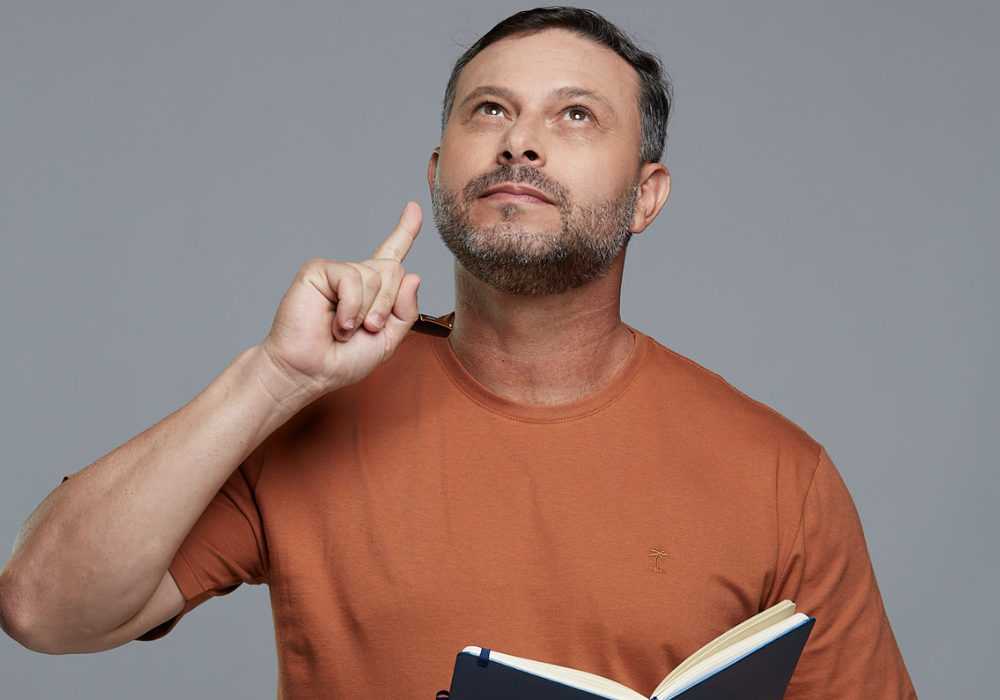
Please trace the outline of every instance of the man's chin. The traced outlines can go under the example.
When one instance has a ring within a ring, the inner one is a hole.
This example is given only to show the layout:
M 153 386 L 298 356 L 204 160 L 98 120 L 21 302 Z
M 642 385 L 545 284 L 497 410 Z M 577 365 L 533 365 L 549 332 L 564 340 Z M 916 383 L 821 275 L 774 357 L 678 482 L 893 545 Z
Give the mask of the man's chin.
M 558 226 L 549 227 L 525 225 L 521 220 L 495 222 L 491 225 L 474 226 L 467 229 L 465 238 L 471 249 L 481 252 L 492 251 L 522 259 L 543 259 L 560 247 L 560 230 Z
M 512 223 L 525 227 L 536 227 L 540 230 L 546 229 L 550 231 L 561 227 L 561 213 L 559 208 L 554 205 L 539 201 L 522 202 L 511 199 L 495 199 L 485 198 L 477 201 L 470 209 L 467 215 L 467 222 L 473 226 L 488 227 Z

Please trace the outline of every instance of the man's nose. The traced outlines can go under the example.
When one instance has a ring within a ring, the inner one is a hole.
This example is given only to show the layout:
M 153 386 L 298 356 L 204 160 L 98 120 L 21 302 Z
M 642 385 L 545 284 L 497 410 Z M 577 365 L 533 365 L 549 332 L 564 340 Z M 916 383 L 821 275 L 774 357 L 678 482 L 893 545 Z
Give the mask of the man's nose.
M 545 150 L 543 146 L 541 136 L 538 132 L 538 125 L 534 124 L 530 118 L 523 116 L 515 121 L 508 129 L 504 139 L 498 151 L 498 164 L 543 166 L 545 161 Z

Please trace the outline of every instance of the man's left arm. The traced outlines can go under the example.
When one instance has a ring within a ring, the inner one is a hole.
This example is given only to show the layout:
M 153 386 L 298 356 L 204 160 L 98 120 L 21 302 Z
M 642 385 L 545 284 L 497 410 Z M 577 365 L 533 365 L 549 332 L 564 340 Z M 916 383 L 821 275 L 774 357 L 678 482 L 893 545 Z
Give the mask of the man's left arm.
M 817 466 L 805 497 L 797 530 L 786 560 L 779 572 L 769 605 L 786 598 L 795 601 L 799 610 L 816 618 L 816 624 L 785 696 L 786 700 L 829 698 L 860 698 L 884 700 L 916 700 L 916 695 L 889 623 L 875 577 L 857 511 L 842 479 L 825 452 L 821 450 Z

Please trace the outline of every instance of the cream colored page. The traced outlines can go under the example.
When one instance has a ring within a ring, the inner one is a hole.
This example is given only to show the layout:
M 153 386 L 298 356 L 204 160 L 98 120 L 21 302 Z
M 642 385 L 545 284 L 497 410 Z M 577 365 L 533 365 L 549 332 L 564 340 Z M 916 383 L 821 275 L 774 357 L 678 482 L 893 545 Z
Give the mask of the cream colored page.
M 785 600 L 761 612 L 712 640 L 689 657 L 679 665 L 659 684 L 654 692 L 652 697 L 657 697 L 680 676 L 696 665 L 701 663 L 723 650 L 767 629 L 771 626 L 790 617 L 795 614 L 796 606 L 792 601 Z

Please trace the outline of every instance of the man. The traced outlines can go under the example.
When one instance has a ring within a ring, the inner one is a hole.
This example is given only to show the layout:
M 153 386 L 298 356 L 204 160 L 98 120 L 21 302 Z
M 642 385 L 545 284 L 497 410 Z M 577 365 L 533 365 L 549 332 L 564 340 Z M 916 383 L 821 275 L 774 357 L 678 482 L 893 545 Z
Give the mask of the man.
M 447 685 L 455 652 L 469 643 L 588 670 L 647 692 L 678 662 L 714 636 L 774 602 L 790 597 L 818 620 L 787 697 L 914 697 L 885 615 L 853 505 L 824 450 L 793 425 L 621 322 L 618 309 L 626 243 L 655 219 L 669 195 L 669 171 L 660 163 L 670 96 L 658 62 L 595 14 L 566 7 L 519 12 L 490 31 L 459 60 L 447 89 L 442 138 L 427 167 L 436 222 L 456 261 L 456 307 L 447 338 L 416 334 L 418 278 L 401 265 L 422 224 L 419 208 L 409 203 L 386 241 L 363 264 L 318 260 L 305 264 L 284 297 L 265 342 L 245 352 L 190 404 L 65 482 L 30 517 L 0 578 L 4 629 L 27 647 L 51 653 L 95 651 L 161 635 L 193 607 L 244 582 L 270 585 L 283 697 L 430 696 Z

